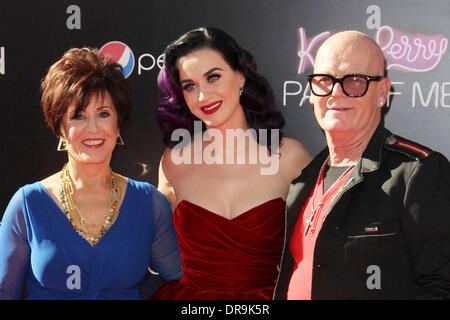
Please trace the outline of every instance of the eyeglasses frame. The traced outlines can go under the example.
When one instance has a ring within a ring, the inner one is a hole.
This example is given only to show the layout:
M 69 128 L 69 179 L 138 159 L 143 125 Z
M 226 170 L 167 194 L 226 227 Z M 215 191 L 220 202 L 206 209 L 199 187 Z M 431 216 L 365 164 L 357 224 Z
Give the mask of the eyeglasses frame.
M 363 74 L 352 74 L 344 75 L 343 77 L 337 78 L 331 75 L 327 74 L 311 74 L 307 76 L 310 87 L 311 90 L 314 95 L 322 97 L 330 95 L 332 92 L 336 83 L 340 83 L 343 93 L 344 91 L 344 94 L 350 97 L 360 97 L 364 96 L 367 92 L 371 81 L 379 81 L 383 80 L 386 76 L 370 76 Z M 360 95 L 356 95 L 348 94 L 345 90 L 343 84 L 343 80 L 346 78 L 351 77 L 354 76 L 361 77 L 366 79 L 367 83 L 365 91 L 361 94 Z M 313 91 L 311 82 L 313 77 L 315 77 L 316 76 L 326 76 L 332 79 L 333 83 L 333 84 L 328 94 L 317 94 Z

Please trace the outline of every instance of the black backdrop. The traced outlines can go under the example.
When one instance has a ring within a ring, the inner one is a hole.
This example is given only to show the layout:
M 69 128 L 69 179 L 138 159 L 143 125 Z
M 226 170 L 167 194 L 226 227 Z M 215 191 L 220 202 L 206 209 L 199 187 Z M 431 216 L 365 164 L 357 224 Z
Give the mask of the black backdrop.
M 440 151 L 450 158 L 450 55 L 447 49 L 450 32 L 450 0 L 423 1 L 419 0 L 339 0 L 308 1 L 296 0 L 217 0 L 166 1 L 74 0 L 20 1 L 3 1 L 0 5 L 0 102 L 2 118 L 1 133 L 2 140 L 0 158 L 1 169 L 0 217 L 14 192 L 22 185 L 42 179 L 59 170 L 67 159 L 65 153 L 56 151 L 57 139 L 45 125 L 39 104 L 40 98 L 39 85 L 49 66 L 61 57 L 62 53 L 72 47 L 90 46 L 99 48 L 111 41 L 122 41 L 132 50 L 135 60 L 135 66 L 129 78 L 132 87 L 134 103 L 131 121 L 123 136 L 126 146 L 116 148 L 112 163 L 113 169 L 121 174 L 156 185 L 159 160 L 164 148 L 159 131 L 154 122 L 154 107 L 158 97 L 156 79 L 159 69 L 156 61 L 167 44 L 188 30 L 201 26 L 215 26 L 227 31 L 255 56 L 260 72 L 267 77 L 273 88 L 278 105 L 286 118 L 285 135 L 299 139 L 314 156 L 325 146 L 323 135 L 316 123 L 308 98 L 309 92 L 305 76 L 312 71 L 309 55 L 313 56 L 320 42 L 328 35 L 344 29 L 356 29 L 375 37 L 379 34 L 386 45 L 384 49 L 394 90 L 385 123 L 394 132 Z

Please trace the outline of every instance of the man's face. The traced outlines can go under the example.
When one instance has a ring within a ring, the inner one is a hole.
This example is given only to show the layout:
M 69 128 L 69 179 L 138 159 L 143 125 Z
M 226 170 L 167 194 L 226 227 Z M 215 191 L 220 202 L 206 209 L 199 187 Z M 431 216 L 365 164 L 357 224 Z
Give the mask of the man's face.
M 314 112 L 317 120 L 321 128 L 326 132 L 330 133 L 349 134 L 353 136 L 357 136 L 373 133 L 372 129 L 378 125 L 381 117 L 381 108 L 384 104 L 386 100 L 390 85 L 389 79 L 384 79 L 380 81 L 373 81 L 369 82 L 368 90 L 364 96 L 360 97 L 350 97 L 345 95 L 340 84 L 336 82 L 330 95 L 322 97 L 316 96 L 312 93 L 310 101 L 314 106 Z M 356 39 L 350 43 L 346 43 L 342 41 L 332 41 L 324 45 L 319 51 L 316 58 L 314 72 L 316 74 L 328 74 L 334 77 L 339 78 L 349 74 L 362 74 L 372 76 L 382 76 L 383 67 L 379 65 L 384 61 L 377 61 L 376 56 L 372 51 L 371 46 L 365 45 L 364 42 L 358 43 Z

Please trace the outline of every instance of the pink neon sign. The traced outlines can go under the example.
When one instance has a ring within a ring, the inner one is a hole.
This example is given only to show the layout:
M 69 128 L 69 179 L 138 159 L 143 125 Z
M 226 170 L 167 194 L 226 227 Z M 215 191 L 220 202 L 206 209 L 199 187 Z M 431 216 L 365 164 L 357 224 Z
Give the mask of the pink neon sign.
M 375 34 L 375 40 L 380 46 L 383 52 L 387 62 L 387 69 L 397 69 L 412 72 L 424 72 L 432 70 L 437 66 L 448 47 L 448 39 L 441 35 L 435 35 L 411 34 L 402 31 L 388 26 L 381 26 Z
M 448 39 L 442 35 L 434 35 L 412 34 L 387 26 L 381 26 L 375 34 L 375 40 L 380 46 L 383 52 L 387 62 L 387 69 L 396 69 L 411 72 L 425 72 L 434 69 L 440 62 L 448 47 Z M 299 62 L 298 73 L 303 73 L 308 65 L 314 66 L 314 57 L 312 52 L 319 42 L 327 38 L 332 33 L 328 31 L 323 32 L 309 39 L 306 36 L 305 29 L 301 27 L 299 30 L 299 46 L 298 50 Z
M 314 58 L 311 52 L 314 47 L 322 40 L 328 37 L 331 31 L 326 31 L 316 36 L 310 40 L 307 39 L 305 29 L 301 27 L 298 31 L 299 31 L 300 45 L 299 43 L 298 55 L 300 59 L 299 67 L 298 69 L 298 73 L 303 73 L 305 69 L 308 64 L 308 62 L 312 65 L 314 65 Z

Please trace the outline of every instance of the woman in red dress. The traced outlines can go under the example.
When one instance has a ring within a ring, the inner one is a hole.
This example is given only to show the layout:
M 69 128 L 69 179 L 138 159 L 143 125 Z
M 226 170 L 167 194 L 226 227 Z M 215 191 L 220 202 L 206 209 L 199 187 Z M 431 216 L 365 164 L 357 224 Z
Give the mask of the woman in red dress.
M 287 194 L 290 183 L 310 160 L 310 156 L 300 142 L 282 136 L 280 130 L 284 123 L 281 113 L 277 110 L 269 84 L 256 70 L 256 64 L 250 53 L 240 47 L 236 41 L 223 31 L 213 28 L 200 28 L 187 33 L 169 45 L 165 51 L 165 62 L 158 79 L 158 85 L 163 97 L 157 108 L 157 120 L 164 134 L 164 139 L 167 146 L 160 163 L 158 188 L 168 199 L 174 211 L 173 219 L 182 258 L 183 278 L 165 284 L 157 290 L 151 299 L 271 299 L 278 274 L 277 266 L 280 261 L 284 240 L 284 214 Z

